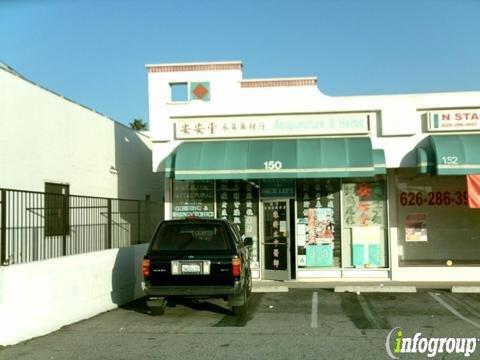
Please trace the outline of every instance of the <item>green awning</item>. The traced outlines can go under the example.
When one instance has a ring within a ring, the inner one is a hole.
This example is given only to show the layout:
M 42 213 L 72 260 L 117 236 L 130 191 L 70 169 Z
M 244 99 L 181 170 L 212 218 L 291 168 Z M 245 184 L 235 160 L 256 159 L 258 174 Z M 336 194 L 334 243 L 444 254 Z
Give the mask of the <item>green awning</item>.
M 383 151 L 376 155 L 372 148 L 370 138 L 366 137 L 352 137 L 350 138 L 325 138 L 303 139 L 213 141 L 194 141 L 181 143 L 166 161 L 166 174 L 180 180 L 203 179 L 255 179 L 278 178 L 362 177 L 371 176 L 384 172 L 385 166 Z M 377 168 L 374 161 L 374 156 L 378 163 Z
M 376 175 L 385 175 L 386 173 L 386 165 L 385 154 L 383 149 L 374 149 L 373 152 L 373 161 Z
M 431 148 L 421 148 L 417 149 L 417 164 L 419 173 L 435 173 L 439 175 L 455 175 L 480 174 L 480 134 L 464 134 L 460 135 L 430 135 Z
M 417 169 L 418 173 L 423 174 L 434 173 L 435 171 L 435 155 L 433 149 L 429 147 L 420 147 L 422 148 L 417 148 Z

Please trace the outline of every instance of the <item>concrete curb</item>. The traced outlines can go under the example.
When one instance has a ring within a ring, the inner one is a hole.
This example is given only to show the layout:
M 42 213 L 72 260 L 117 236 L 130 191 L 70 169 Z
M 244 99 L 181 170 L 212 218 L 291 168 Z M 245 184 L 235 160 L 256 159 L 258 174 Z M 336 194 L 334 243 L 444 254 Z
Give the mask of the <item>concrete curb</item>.
M 451 292 L 454 293 L 480 293 L 480 286 L 454 286 L 451 288 Z
M 254 286 L 252 290 L 252 292 L 257 293 L 275 293 L 288 292 L 289 290 L 290 289 L 286 286 Z
M 383 285 L 375 285 L 365 286 L 360 285 L 356 286 L 336 286 L 333 291 L 337 293 L 340 292 L 354 292 L 354 293 L 358 292 L 363 293 L 361 292 L 392 293 L 416 293 L 417 291 L 416 286 L 409 286 L 401 285 L 395 286 Z

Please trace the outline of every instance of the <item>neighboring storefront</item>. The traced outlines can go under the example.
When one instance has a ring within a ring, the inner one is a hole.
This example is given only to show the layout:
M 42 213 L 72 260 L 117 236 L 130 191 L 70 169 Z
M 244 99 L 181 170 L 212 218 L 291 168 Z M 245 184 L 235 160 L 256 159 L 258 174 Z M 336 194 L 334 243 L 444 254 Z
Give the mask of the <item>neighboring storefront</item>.
M 469 196 L 480 195 L 467 187 L 467 176 L 480 174 L 480 111 L 476 109 L 452 109 L 447 111 L 430 111 L 426 113 L 426 132 L 430 133 L 423 145 L 417 147 L 417 168 L 398 169 L 395 176 L 395 186 L 397 195 L 398 235 L 398 275 L 409 278 L 416 269 L 419 279 L 430 279 L 434 273 L 446 280 L 454 280 L 458 279 L 478 281 L 478 272 L 475 268 L 480 267 L 480 209 L 469 204 Z M 424 271 L 419 273 L 419 267 Z
M 253 238 L 252 263 L 255 278 L 279 280 L 308 279 L 376 278 L 386 280 L 471 280 L 473 275 L 464 269 L 480 268 L 480 210 L 468 207 L 465 175 L 480 173 L 480 154 L 480 128 L 478 124 L 480 96 L 454 95 L 442 98 L 432 95 L 331 98 L 319 93 L 314 79 L 242 80 L 240 63 L 209 63 L 205 64 L 149 65 L 149 94 L 151 103 L 154 168 L 165 173 L 165 190 L 166 212 L 172 218 L 191 216 L 228 219 L 238 226 L 242 236 Z M 175 100 L 177 85 L 188 92 Z M 472 107 L 454 109 L 459 101 Z

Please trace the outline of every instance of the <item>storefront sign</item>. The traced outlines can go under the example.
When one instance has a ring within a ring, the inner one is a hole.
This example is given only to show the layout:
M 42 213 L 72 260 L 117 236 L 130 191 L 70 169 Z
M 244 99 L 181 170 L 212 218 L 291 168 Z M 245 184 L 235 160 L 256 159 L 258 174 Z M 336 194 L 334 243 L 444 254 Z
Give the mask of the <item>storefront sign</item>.
M 426 221 L 427 215 L 425 214 L 408 214 L 405 219 L 405 241 L 410 242 L 425 242 L 428 240 L 427 233 Z
M 465 110 L 441 111 L 428 112 L 428 131 L 449 131 L 480 130 L 480 109 L 469 109 Z
M 175 219 L 184 218 L 190 216 L 194 216 L 204 218 L 214 218 L 214 185 L 213 181 L 174 181 L 172 218 Z
M 175 120 L 175 139 L 233 138 L 246 137 L 287 136 L 325 135 L 342 134 L 367 134 L 369 131 L 369 114 L 305 114 L 301 115 L 286 115 L 246 116 L 179 118 Z
M 261 182 L 261 198 L 266 198 L 293 197 L 295 193 L 294 186 L 295 182 L 291 179 L 263 179 Z

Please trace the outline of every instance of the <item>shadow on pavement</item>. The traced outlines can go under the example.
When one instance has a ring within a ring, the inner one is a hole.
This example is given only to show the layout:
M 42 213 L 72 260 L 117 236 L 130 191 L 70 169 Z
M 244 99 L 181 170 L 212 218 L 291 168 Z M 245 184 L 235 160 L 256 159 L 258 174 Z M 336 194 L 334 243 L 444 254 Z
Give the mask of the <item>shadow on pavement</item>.
M 213 327 L 243 327 L 252 319 L 260 304 L 264 294 L 260 293 L 253 293 L 248 300 L 247 307 L 247 312 L 246 316 L 234 316 L 232 311 L 225 301 L 224 306 L 207 300 L 196 300 L 179 298 L 177 299 L 169 299 L 166 308 L 165 315 L 168 316 L 169 308 L 173 308 L 177 306 L 183 306 L 196 311 L 205 311 L 222 315 L 224 315 L 221 320 L 214 324 Z M 143 297 L 122 306 L 119 308 L 129 311 L 133 311 L 150 316 L 150 311 L 146 304 L 146 298 Z
M 203 300 L 188 299 L 182 298 L 167 298 L 166 314 L 168 314 L 168 308 L 174 308 L 177 306 L 182 306 L 198 311 L 206 311 L 234 317 L 232 311 L 228 306 L 226 301 L 223 306 L 215 303 L 207 299 Z M 146 304 L 146 298 L 144 297 L 119 307 L 125 310 L 133 311 L 144 314 L 150 314 L 149 309 Z
M 362 294 L 358 295 L 353 293 L 343 293 L 341 296 L 341 306 L 344 312 L 357 328 L 362 330 L 369 329 L 391 329 L 389 322 L 378 313 L 367 297 Z
M 245 326 L 248 322 L 253 319 L 253 315 L 257 310 L 264 295 L 260 293 L 253 293 L 248 300 L 247 305 L 247 311 L 246 316 L 242 317 L 234 316 L 230 311 L 230 315 L 224 317 L 217 323 L 212 326 L 214 327 L 241 327 Z

